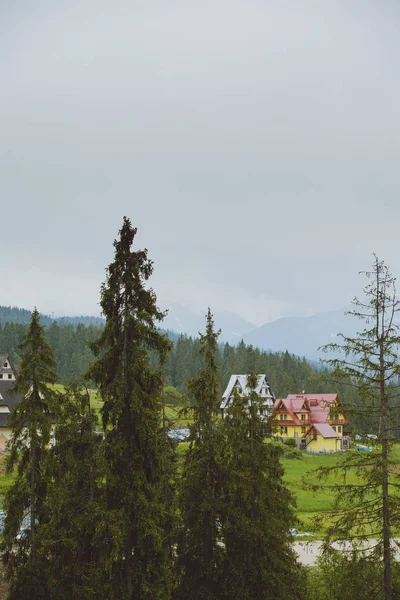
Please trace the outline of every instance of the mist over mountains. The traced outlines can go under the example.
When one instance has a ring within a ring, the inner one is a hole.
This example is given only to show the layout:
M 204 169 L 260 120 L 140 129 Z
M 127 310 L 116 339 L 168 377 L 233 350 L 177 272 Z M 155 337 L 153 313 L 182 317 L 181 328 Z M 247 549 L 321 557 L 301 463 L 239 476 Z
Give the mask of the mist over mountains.
M 248 345 L 252 345 L 266 351 L 277 352 L 288 351 L 292 354 L 305 358 L 311 361 L 317 361 L 324 356 L 318 347 L 337 341 L 338 332 L 351 336 L 355 334 L 362 324 L 355 318 L 345 314 L 345 309 L 324 313 L 308 317 L 293 317 L 283 318 L 270 322 L 258 327 L 234 313 L 230 312 L 214 312 L 214 318 L 216 329 L 221 329 L 220 342 L 235 345 L 242 339 Z M 168 311 L 167 315 L 162 324 L 162 329 L 170 332 L 171 339 L 175 339 L 180 334 L 196 337 L 205 329 L 205 315 L 175 303 Z M 91 316 L 55 317 L 47 315 L 42 315 L 41 320 L 46 327 L 56 320 L 61 325 L 71 325 L 75 327 L 80 323 L 86 326 L 93 325 L 98 327 L 104 325 L 104 318 Z M 29 310 L 13 307 L 0 306 L 0 324 L 4 325 L 6 322 L 23 323 L 29 323 L 31 314 Z
M 162 324 L 163 329 L 171 330 L 179 334 L 185 334 L 194 337 L 198 337 L 199 333 L 204 331 L 206 319 L 205 313 L 196 312 L 187 307 L 174 303 L 168 309 L 168 313 Z M 229 312 L 214 312 L 213 314 L 216 330 L 221 329 L 221 334 L 218 341 L 234 344 L 238 343 L 244 336 L 256 328 L 256 325 L 247 321 L 235 313 Z
M 363 327 L 358 319 L 350 315 L 345 314 L 345 308 L 340 310 L 319 314 L 308 317 L 297 317 L 283 318 L 267 323 L 243 336 L 244 342 L 264 350 L 274 352 L 287 350 L 291 353 L 315 361 L 328 355 L 318 350 L 319 347 L 331 343 L 341 343 L 336 334 L 342 333 L 348 336 L 352 336 Z
M 242 339 L 247 344 L 270 352 L 283 352 L 287 350 L 291 353 L 315 361 L 327 355 L 317 349 L 321 346 L 338 341 L 337 336 L 339 332 L 350 336 L 355 334 L 360 327 L 360 322 L 355 318 L 349 315 L 345 315 L 346 308 L 307 317 L 291 317 L 278 319 L 257 327 L 234 313 L 226 312 L 215 312 L 214 317 L 216 328 L 221 328 L 220 341 L 235 345 Z M 178 305 L 174 305 L 163 323 L 163 327 L 177 332 L 197 337 L 198 333 L 204 330 L 205 317 Z

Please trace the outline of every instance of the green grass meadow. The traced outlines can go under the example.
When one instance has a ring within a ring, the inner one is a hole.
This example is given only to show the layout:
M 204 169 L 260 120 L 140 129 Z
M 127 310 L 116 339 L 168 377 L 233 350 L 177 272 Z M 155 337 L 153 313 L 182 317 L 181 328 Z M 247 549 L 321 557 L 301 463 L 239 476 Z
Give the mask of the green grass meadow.
M 335 491 L 328 487 L 339 485 L 343 483 L 338 472 L 330 476 L 328 480 L 321 481 L 320 485 L 329 486 L 324 489 L 312 490 L 307 484 L 317 483 L 316 475 L 312 472 L 321 467 L 334 467 L 340 459 L 343 453 L 320 453 L 316 454 L 289 450 L 286 446 L 284 455 L 281 460 L 284 471 L 284 481 L 296 500 L 296 513 L 298 520 L 298 527 L 299 531 L 310 533 L 320 538 L 324 531 L 315 529 L 314 525 L 316 516 L 324 512 L 329 521 L 329 513 L 334 509 Z M 182 414 L 180 407 L 166 405 L 166 415 L 172 426 L 185 426 L 191 423 L 190 414 Z M 5 455 L 0 457 L 0 506 L 2 505 L 5 492 L 12 485 L 13 477 L 5 475 Z M 400 474 L 400 444 L 395 444 L 391 450 L 390 459 L 393 473 Z M 184 455 L 188 447 L 188 442 L 177 443 L 178 464 L 180 469 L 182 464 Z M 94 392 L 90 392 L 90 400 L 92 408 L 95 412 L 99 413 L 102 403 Z M 346 475 L 346 483 L 358 483 L 358 478 L 356 472 L 351 470 Z M 53 388 L 60 392 L 64 392 L 64 386 L 57 384 Z

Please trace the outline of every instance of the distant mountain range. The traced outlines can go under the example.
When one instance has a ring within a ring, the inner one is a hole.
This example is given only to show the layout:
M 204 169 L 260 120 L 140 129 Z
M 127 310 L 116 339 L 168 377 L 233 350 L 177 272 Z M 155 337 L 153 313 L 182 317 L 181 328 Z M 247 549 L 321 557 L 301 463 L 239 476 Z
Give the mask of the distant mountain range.
M 363 326 L 356 318 L 344 315 L 345 309 L 319 314 L 309 317 L 295 317 L 283 318 L 270 322 L 258 327 L 234 313 L 228 312 L 214 312 L 214 320 L 216 329 L 222 329 L 219 342 L 227 342 L 233 345 L 237 344 L 241 339 L 247 344 L 267 351 L 278 352 L 283 352 L 287 350 L 291 353 L 315 362 L 325 354 L 318 351 L 318 347 L 337 341 L 337 333 L 341 332 L 350 336 L 354 335 Z M 174 304 L 169 310 L 168 314 L 162 323 L 162 330 L 169 330 L 171 339 L 176 339 L 177 335 L 183 334 L 195 337 L 205 329 L 205 316 L 179 304 Z M 55 320 L 61 325 L 71 324 L 75 327 L 80 323 L 85 325 L 104 326 L 104 319 L 100 317 L 87 316 L 71 317 L 66 316 L 54 318 L 48 315 L 42 315 L 41 320 L 44 325 L 48 326 Z M 30 311 L 14 307 L 6 307 L 0 306 L 0 325 L 6 322 L 29 323 L 31 315 Z
M 194 337 L 198 337 L 200 331 L 202 334 L 205 330 L 206 318 L 205 314 L 194 312 L 193 310 L 178 304 L 174 304 L 168 309 L 168 313 L 162 324 L 163 329 L 171 330 L 181 334 L 185 334 Z M 244 336 L 256 328 L 256 326 L 234 313 L 228 312 L 214 312 L 213 316 L 216 329 L 221 329 L 221 334 L 218 341 L 234 344 L 238 343 Z
M 242 339 L 247 344 L 267 351 L 278 352 L 283 352 L 287 350 L 291 353 L 315 362 L 327 355 L 318 350 L 319 347 L 333 342 L 338 342 L 337 336 L 339 332 L 350 336 L 355 334 L 362 324 L 355 318 L 345 314 L 346 308 L 330 312 L 323 313 L 308 317 L 294 317 L 282 318 L 257 327 L 234 313 L 215 312 L 214 317 L 215 325 L 222 330 L 220 341 L 235 345 Z M 163 323 L 163 327 L 179 333 L 195 336 L 204 331 L 205 316 L 197 314 L 187 308 L 182 307 L 177 304 L 172 307 Z
M 340 342 L 337 337 L 338 332 L 348 336 L 352 336 L 363 327 L 358 319 L 349 315 L 345 315 L 345 308 L 331 312 L 323 313 L 308 317 L 297 317 L 283 318 L 267 323 L 243 336 L 244 342 L 268 351 L 283 351 L 287 350 L 291 353 L 315 361 L 323 357 L 330 356 L 318 350 L 319 347 L 330 343 Z

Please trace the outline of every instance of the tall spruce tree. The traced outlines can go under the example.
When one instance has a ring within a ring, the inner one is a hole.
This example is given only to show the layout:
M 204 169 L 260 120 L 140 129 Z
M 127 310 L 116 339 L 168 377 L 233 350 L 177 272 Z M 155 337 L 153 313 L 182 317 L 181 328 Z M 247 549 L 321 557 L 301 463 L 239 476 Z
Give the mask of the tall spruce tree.
M 46 464 L 51 432 L 51 416 L 57 413 L 55 398 L 56 394 L 48 385 L 56 382 L 55 367 L 53 352 L 46 340 L 43 326 L 40 325 L 38 310 L 34 308 L 26 337 L 16 349 L 21 356 L 13 393 L 20 397 L 20 401 L 10 416 L 9 424 L 12 429 L 10 444 L 10 452 L 7 462 L 7 470 L 10 474 L 17 466 L 17 474 L 15 482 L 8 492 L 5 499 L 6 518 L 2 544 L 3 556 L 10 582 L 10 599 L 30 598 L 32 599 L 47 598 L 45 582 L 42 577 L 44 567 L 38 554 L 36 532 L 44 521 L 47 487 Z
M 375 598 L 392 599 L 392 564 L 393 560 L 391 540 L 400 523 L 399 476 L 390 468 L 390 450 L 395 441 L 395 432 L 398 426 L 397 417 L 400 404 L 399 378 L 400 370 L 400 333 L 398 319 L 400 303 L 396 295 L 395 279 L 384 262 L 374 255 L 372 270 L 363 273 L 367 278 L 368 282 L 364 289 L 364 296 L 360 301 L 357 297 L 353 300 L 354 310 L 347 313 L 363 321 L 364 327 L 354 338 L 339 334 L 340 342 L 326 346 L 325 350 L 334 351 L 337 357 L 325 361 L 332 370 L 332 380 L 343 381 L 355 388 L 361 401 L 353 410 L 348 408 L 351 420 L 373 415 L 376 424 L 377 443 L 366 437 L 368 445 L 374 447 L 372 452 L 344 453 L 342 459 L 332 469 L 319 469 L 319 478 L 325 478 L 333 469 L 343 476 L 342 485 L 334 486 L 337 495 L 336 512 L 330 515 L 330 522 L 327 530 L 328 542 L 332 540 L 365 539 L 372 535 L 375 540 L 368 555 L 381 567 L 381 589 L 375 591 Z M 358 474 L 358 481 L 353 483 L 347 481 L 346 476 L 350 469 Z M 329 481 L 324 486 L 330 488 Z
M 119 600 L 166 599 L 170 597 L 171 577 L 169 561 L 170 553 L 164 530 L 165 521 L 170 517 L 163 498 L 167 455 L 165 450 L 161 419 L 162 407 L 161 402 L 162 378 L 160 369 L 152 370 L 149 364 L 149 350 L 158 353 L 162 365 L 171 343 L 157 328 L 156 323 L 165 317 L 156 306 L 156 297 L 153 290 L 144 286 L 153 271 L 153 265 L 147 256 L 147 250 L 131 250 L 137 230 L 132 227 L 130 220 L 124 217 L 119 239 L 114 242 L 115 258 L 108 268 L 107 279 L 101 290 L 101 307 L 107 322 L 98 342 L 92 345 L 97 357 L 90 376 L 97 382 L 99 394 L 103 401 L 102 416 L 105 434 L 106 482 L 106 499 L 109 518 L 110 562 L 109 566 L 110 596 Z
M 50 448 L 48 462 L 49 485 L 45 507 L 46 519 L 38 532 L 38 544 L 48 586 L 48 600 L 101 600 L 109 597 L 101 542 L 98 538 L 98 531 L 103 521 L 104 509 L 103 497 L 102 436 L 96 431 L 97 417 L 91 410 L 88 390 L 73 386 L 66 389 L 62 397 L 62 410 L 55 431 L 55 444 Z
M 236 392 L 229 406 L 220 431 L 219 458 L 223 475 L 220 516 L 224 543 L 226 551 L 221 571 L 224 584 L 224 597 L 233 600 L 296 600 L 301 598 L 305 580 L 305 575 L 297 561 L 287 532 L 294 522 L 293 499 L 283 483 L 283 470 L 279 462 L 280 450 L 275 443 L 266 443 L 263 436 L 264 424 L 261 416 L 262 401 L 256 392 L 257 376 L 253 373 L 248 375 L 247 388 L 248 394 L 242 397 Z
M 218 440 L 216 429 L 220 400 L 219 371 L 216 360 L 217 341 L 219 332 L 215 332 L 210 308 L 207 315 L 206 330 L 205 335 L 200 335 L 201 353 L 204 359 L 204 367 L 199 373 L 198 377 L 189 381 L 188 388 L 194 399 L 193 412 L 193 423 L 191 427 L 190 444 L 184 461 L 179 502 L 181 514 L 181 528 L 177 551 L 178 586 L 175 595 L 176 599 L 208 600 L 219 599 L 223 596 L 219 579 L 223 553 L 220 539 L 218 510 L 220 481 L 218 464 L 216 459 Z

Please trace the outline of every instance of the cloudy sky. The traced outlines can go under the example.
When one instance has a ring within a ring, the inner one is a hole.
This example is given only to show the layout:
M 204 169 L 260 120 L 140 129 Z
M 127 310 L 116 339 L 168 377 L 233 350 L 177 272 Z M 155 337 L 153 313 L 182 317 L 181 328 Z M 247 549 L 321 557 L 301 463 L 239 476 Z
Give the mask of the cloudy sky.
M 58 0 L 3 0 L 0 5 L 0 186 L 2 223 L 0 241 L 2 268 L 0 303 L 64 314 L 99 314 L 99 288 L 112 257 L 112 243 L 126 214 L 138 228 L 138 246 L 148 248 L 156 269 L 151 282 L 164 308 L 175 301 L 194 308 L 233 311 L 258 324 L 287 315 L 307 315 L 344 306 L 363 285 L 357 273 L 370 265 L 374 251 L 400 276 L 399 230 L 400 218 L 400 152 L 399 3 L 394 0 L 201 0 Z

